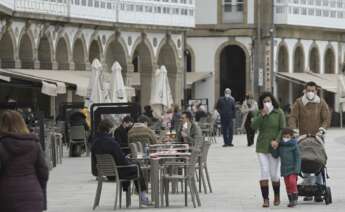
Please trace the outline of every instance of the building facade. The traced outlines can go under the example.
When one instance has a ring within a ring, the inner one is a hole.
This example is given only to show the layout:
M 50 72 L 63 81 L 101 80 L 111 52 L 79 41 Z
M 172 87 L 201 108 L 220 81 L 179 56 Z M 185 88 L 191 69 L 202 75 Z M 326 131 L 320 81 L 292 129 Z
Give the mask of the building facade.
M 135 87 L 142 106 L 149 103 L 153 71 L 162 65 L 167 67 L 169 80 L 172 90 L 174 101 L 179 103 L 183 97 L 183 68 L 184 34 L 187 29 L 194 27 L 195 15 L 195 0 L 120 0 L 116 1 L 110 0 L 0 0 L 0 61 L 1 69 L 14 70 L 22 69 L 33 70 L 51 70 L 90 71 L 92 60 L 98 58 L 108 71 L 114 62 L 118 61 L 123 69 L 123 74 L 128 85 Z M 8 94 L 15 95 L 17 99 L 28 99 L 33 98 L 32 94 L 23 89 L 14 86 L 15 82 L 9 83 L 2 82 L 0 98 Z M 53 99 L 71 100 L 72 96 L 78 99 L 73 88 L 67 84 L 67 94 L 59 96 Z M 36 98 L 43 98 L 48 100 L 51 98 L 37 94 Z
M 345 0 L 265 0 L 261 1 L 243 0 L 205 0 L 196 2 L 196 29 L 188 33 L 187 46 L 187 53 L 192 55 L 187 63 L 191 64 L 190 71 L 212 73 L 212 77 L 195 84 L 193 88 L 193 98 L 199 98 L 207 96 L 212 107 L 226 87 L 232 88 L 234 96 L 238 101 L 242 101 L 246 93 L 258 94 L 263 91 L 272 91 L 280 100 L 282 105 L 290 104 L 302 93 L 304 81 L 316 79 L 317 83 L 324 87 L 321 92 L 331 106 L 336 108 L 336 91 L 332 82 L 336 83 L 336 75 L 344 68 L 345 54 Z

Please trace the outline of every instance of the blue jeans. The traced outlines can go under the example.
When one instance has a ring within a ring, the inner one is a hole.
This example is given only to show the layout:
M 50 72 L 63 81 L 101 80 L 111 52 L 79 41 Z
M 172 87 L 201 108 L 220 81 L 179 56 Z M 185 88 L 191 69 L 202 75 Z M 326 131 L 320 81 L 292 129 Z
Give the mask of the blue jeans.
M 233 120 L 231 119 L 229 120 L 227 120 L 221 121 L 222 130 L 224 142 L 225 145 L 229 145 L 232 144 L 233 136 Z

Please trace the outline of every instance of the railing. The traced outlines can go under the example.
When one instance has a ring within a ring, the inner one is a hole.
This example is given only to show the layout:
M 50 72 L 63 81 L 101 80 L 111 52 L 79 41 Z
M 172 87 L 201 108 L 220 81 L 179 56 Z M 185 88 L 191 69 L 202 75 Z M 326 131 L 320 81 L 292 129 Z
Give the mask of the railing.
M 100 21 L 140 24 L 159 25 L 172 26 L 193 27 L 195 23 L 195 0 L 0 0 L 0 4 L 16 11 L 51 15 L 84 19 Z
M 284 24 L 301 25 L 308 26 L 321 27 L 334 28 L 345 29 L 345 0 L 275 0 L 275 23 L 280 24 Z

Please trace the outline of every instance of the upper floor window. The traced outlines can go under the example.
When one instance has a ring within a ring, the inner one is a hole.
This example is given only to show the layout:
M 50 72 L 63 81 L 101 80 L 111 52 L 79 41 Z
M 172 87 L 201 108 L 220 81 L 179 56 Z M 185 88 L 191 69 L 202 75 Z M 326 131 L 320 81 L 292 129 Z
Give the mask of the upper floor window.
M 243 23 L 243 0 L 223 0 L 223 22 L 226 23 Z
M 224 12 L 243 12 L 243 0 L 224 0 Z

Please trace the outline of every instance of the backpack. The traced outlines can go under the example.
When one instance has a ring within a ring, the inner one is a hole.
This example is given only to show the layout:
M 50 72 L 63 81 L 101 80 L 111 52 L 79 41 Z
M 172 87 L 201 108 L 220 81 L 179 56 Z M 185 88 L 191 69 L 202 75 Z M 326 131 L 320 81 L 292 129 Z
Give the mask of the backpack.
M 304 173 L 314 173 L 316 174 L 320 172 L 322 168 L 326 167 L 327 161 L 327 155 L 324 146 L 323 141 L 315 137 L 307 137 L 299 141 L 298 145 L 299 145 L 301 160 L 301 171 Z

